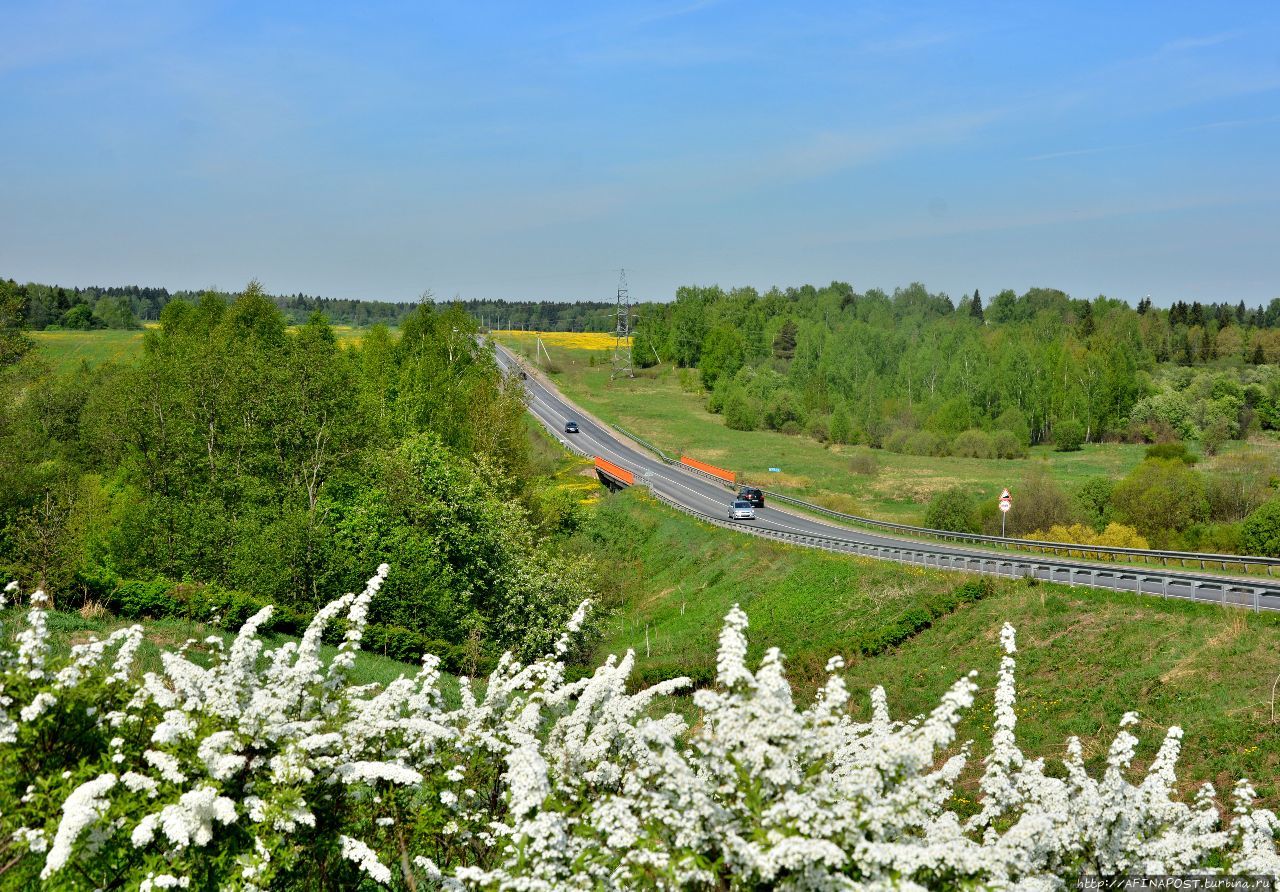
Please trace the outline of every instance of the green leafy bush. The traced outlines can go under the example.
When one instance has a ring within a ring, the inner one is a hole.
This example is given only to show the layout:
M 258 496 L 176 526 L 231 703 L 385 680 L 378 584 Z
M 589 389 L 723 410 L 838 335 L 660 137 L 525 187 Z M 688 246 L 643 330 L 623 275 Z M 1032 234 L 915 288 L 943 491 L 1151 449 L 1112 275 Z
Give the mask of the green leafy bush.
M 1274 500 L 1264 504 L 1252 512 L 1243 522 L 1240 541 L 1242 549 L 1249 554 L 1274 557 L 1280 557 L 1280 500 Z
M 957 435 L 954 440 L 951 447 L 951 454 L 958 457 L 988 459 L 996 457 L 996 448 L 992 437 L 982 430 L 976 429 L 969 429 Z
M 977 524 L 973 499 L 961 488 L 953 488 L 936 494 L 930 502 L 924 518 L 925 526 L 932 529 L 971 533 L 977 532 Z
M 903 451 L 907 454 L 918 456 L 941 456 L 946 454 L 946 443 L 936 434 L 927 430 L 920 430 L 912 433 L 906 440 Z
M 168 579 L 159 578 L 148 582 L 140 581 L 125 581 L 118 586 L 108 605 L 112 609 L 128 619 L 149 618 L 165 618 L 181 614 L 180 602 L 172 595 L 174 583 Z
M 1025 458 L 1029 453 L 1028 447 L 1025 441 L 1012 431 L 1001 429 L 995 431 L 992 435 L 992 442 L 996 456 L 1002 459 L 1010 459 Z
M 725 400 L 724 409 L 725 425 L 730 429 L 743 431 L 754 430 L 759 426 L 759 412 L 749 397 L 740 390 L 736 390 Z
M 912 435 L 914 431 L 904 428 L 896 428 L 887 434 L 883 440 L 883 447 L 886 451 L 898 454 L 906 454 L 906 446 L 907 442 Z
M 1190 451 L 1184 441 L 1178 440 L 1154 444 L 1148 447 L 1145 452 L 1145 457 L 1166 460 L 1177 460 L 1189 465 L 1194 465 L 1199 461 L 1199 457 Z
M 1063 452 L 1078 451 L 1084 442 L 1085 428 L 1080 422 L 1074 419 L 1066 419 L 1056 422 L 1053 428 L 1053 434 L 1056 451 Z
M 1112 499 L 1114 510 L 1121 521 L 1134 527 L 1154 543 L 1168 541 L 1169 532 L 1181 532 L 1208 517 L 1208 502 L 1203 479 L 1199 473 L 1178 460 L 1147 459 L 1116 485 Z
M 855 442 L 855 430 L 849 413 L 846 406 L 842 403 L 837 405 L 831 417 L 829 428 L 829 433 L 831 440 L 839 444 L 847 444 Z

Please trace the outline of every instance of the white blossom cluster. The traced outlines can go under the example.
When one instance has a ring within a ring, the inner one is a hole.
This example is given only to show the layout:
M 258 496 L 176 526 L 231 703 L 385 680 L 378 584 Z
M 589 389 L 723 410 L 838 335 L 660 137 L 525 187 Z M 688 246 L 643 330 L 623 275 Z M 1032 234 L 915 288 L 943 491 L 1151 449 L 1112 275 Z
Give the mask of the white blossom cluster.
M 563 657 L 586 614 L 584 603 L 549 656 L 525 666 L 506 656 L 483 686 L 462 678 L 455 697 L 431 655 L 414 676 L 363 688 L 347 682 L 371 600 L 389 571 L 385 564 L 364 588 L 324 606 L 299 641 L 268 650 L 259 634 L 270 608 L 249 619 L 227 649 L 216 638 L 205 666 L 189 648 L 163 655 L 161 670 L 136 677 L 132 665 L 142 633 L 136 628 L 75 648 L 54 667 L 43 610 L 37 598 L 14 648 L 0 651 L 0 767 L 23 796 L 0 801 L 0 839 L 20 857 L 0 859 L 0 887 L 14 874 L 66 888 L 312 888 L 316 880 L 351 888 L 564 890 L 613 889 L 1066 889 L 1082 874 L 1242 873 L 1280 877 L 1276 815 L 1257 807 L 1248 782 L 1235 785 L 1231 814 L 1220 815 L 1208 784 L 1188 804 L 1173 789 L 1182 731 L 1172 727 L 1146 775 L 1131 779 L 1136 715 L 1125 714 L 1100 778 L 1089 776 L 1076 738 L 1060 767 L 1025 757 L 1016 743 L 1015 630 L 1004 626 L 991 751 L 982 764 L 977 812 L 964 818 L 954 808 L 970 747 L 956 740 L 956 726 L 978 690 L 975 674 L 958 679 L 931 713 L 903 722 L 890 719 L 883 688 L 871 691 L 871 719 L 858 721 L 834 657 L 825 684 L 809 705 L 796 705 L 776 648 L 754 670 L 747 665 L 747 615 L 734 606 L 720 632 L 716 686 L 692 694 L 701 719 L 692 727 L 654 702 L 688 685 L 682 678 L 628 693 L 633 654 L 611 658 L 586 678 L 568 681 Z M 91 756 L 54 765 L 70 727 L 101 744 Z M 347 626 L 335 656 L 323 658 L 320 636 L 341 617 Z

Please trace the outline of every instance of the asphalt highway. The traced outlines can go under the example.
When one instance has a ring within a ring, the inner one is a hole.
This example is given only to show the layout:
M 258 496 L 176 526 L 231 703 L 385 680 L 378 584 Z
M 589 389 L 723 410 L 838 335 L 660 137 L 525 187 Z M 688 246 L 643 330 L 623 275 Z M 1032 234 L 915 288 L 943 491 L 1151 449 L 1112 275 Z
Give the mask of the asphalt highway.
M 1229 604 L 1260 610 L 1280 610 L 1280 581 L 1264 577 L 1237 577 L 1150 566 L 1102 563 L 1044 555 L 1000 551 L 899 537 L 861 530 L 768 505 L 757 509 L 755 521 L 733 521 L 757 533 L 818 547 L 948 569 L 975 571 L 1012 576 L 1032 576 L 1049 581 Z M 571 444 L 588 455 L 598 456 L 635 473 L 636 485 L 648 485 L 658 497 L 686 510 L 726 523 L 734 494 L 723 485 L 677 466 L 668 465 L 566 399 L 551 383 L 501 345 L 494 344 L 497 361 L 508 372 L 526 371 L 527 408 L 557 440 Z M 578 421 L 579 434 L 565 434 L 563 424 L 568 420 Z

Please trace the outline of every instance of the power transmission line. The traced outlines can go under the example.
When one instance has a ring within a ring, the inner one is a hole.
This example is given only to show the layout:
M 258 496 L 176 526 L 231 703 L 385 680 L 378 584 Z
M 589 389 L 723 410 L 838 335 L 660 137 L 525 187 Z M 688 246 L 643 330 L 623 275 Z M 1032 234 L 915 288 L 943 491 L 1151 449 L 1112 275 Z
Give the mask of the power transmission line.
M 631 304 L 626 280 L 625 269 L 619 269 L 620 276 L 617 297 L 616 309 L 617 319 L 614 348 L 612 362 L 611 381 L 623 375 L 629 378 L 634 378 L 632 359 L 632 341 Z

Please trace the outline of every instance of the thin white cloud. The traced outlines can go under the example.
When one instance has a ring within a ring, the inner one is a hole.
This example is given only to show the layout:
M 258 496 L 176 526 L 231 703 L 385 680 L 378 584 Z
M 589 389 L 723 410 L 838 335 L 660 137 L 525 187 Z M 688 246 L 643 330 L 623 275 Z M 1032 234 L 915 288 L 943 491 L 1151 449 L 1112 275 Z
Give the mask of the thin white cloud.
M 571 57 L 574 63 L 586 66 L 648 66 L 662 68 L 683 68 L 743 61 L 762 57 L 754 48 L 696 41 L 664 39 L 644 39 L 579 53 Z
M 678 6 L 667 6 L 654 10 L 635 19 L 633 24 L 639 26 L 692 15 L 714 6 L 721 4 L 724 0 L 696 0 L 693 2 Z
M 1035 162 L 1062 158 L 1093 155 L 1125 150 L 1150 145 L 1150 141 L 1142 143 L 1134 143 L 1059 151 L 1030 156 L 1024 160 Z
M 965 140 L 1005 115 L 1003 108 L 981 111 L 943 115 L 887 126 L 816 133 L 802 143 L 796 143 L 768 158 L 764 168 L 786 179 L 815 178 L 881 159 L 897 152 L 955 143 Z
M 1280 115 L 1207 122 L 1170 131 L 1158 138 L 1130 143 L 1050 152 L 1026 157 L 1025 161 L 1036 162 L 1070 157 L 1085 156 L 1138 149 L 1167 144 L 1169 140 L 1184 135 L 1218 129 L 1248 127 L 1280 122 Z
M 960 36 L 959 32 L 946 32 L 935 31 L 908 33 L 884 39 L 864 42 L 858 49 L 862 53 L 881 55 L 890 55 L 907 54 L 953 42 Z
M 1267 116 L 1208 122 L 1191 128 L 1187 128 L 1187 132 L 1212 129 L 1241 127 L 1280 122 L 1280 115 Z
M 1127 199 L 1101 203 L 1085 208 L 1058 208 L 1020 213 L 1004 211 L 983 216 L 953 217 L 944 221 L 932 218 L 926 221 L 905 221 L 895 225 L 878 219 L 874 226 L 837 233 L 813 233 L 809 236 L 814 244 L 843 244 L 893 242 L 956 236 L 984 232 L 1013 231 L 1033 228 L 1202 209 L 1261 205 L 1280 201 L 1280 193 L 1205 193 L 1137 203 Z
M 1242 34 L 1238 30 L 1211 35 L 1184 37 L 1168 42 L 1161 46 L 1158 52 L 1163 54 L 1183 52 L 1220 45 L 1235 39 Z

